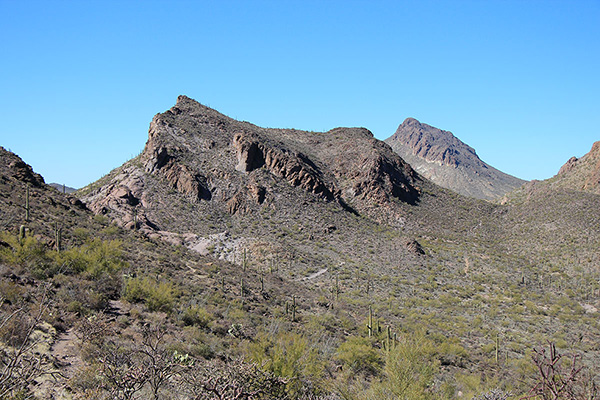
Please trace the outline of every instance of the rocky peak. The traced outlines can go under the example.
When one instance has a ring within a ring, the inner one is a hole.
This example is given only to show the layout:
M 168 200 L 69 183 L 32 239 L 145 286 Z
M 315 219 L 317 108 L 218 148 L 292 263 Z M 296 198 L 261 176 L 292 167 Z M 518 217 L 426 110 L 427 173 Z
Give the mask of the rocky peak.
M 524 181 L 501 172 L 482 161 L 478 156 L 473 148 L 465 144 L 451 133 L 420 122 L 413 118 L 407 118 L 392 136 L 385 141 L 398 154 L 422 175 L 437 184 L 467 196 L 489 200 L 496 200 L 506 193 L 522 185 Z
M 147 141 L 143 154 L 113 172 L 108 182 L 85 196 L 96 212 L 111 212 L 122 226 L 131 223 L 134 213 L 142 225 L 160 227 L 173 223 L 160 216 L 157 207 L 167 202 L 166 195 L 157 195 L 150 185 L 166 185 L 161 191 L 177 193 L 201 209 L 238 215 L 255 212 L 283 198 L 294 203 L 293 197 L 313 196 L 314 201 L 334 202 L 351 211 L 371 210 L 375 204 L 393 207 L 391 199 L 414 203 L 420 194 L 414 185 L 418 178 L 415 172 L 385 144 L 375 139 L 369 130 L 362 128 L 337 128 L 327 132 L 308 132 L 291 129 L 268 129 L 232 119 L 185 96 L 179 96 L 175 105 L 170 109 L 154 116 L 150 124 Z
M 558 175 L 566 174 L 567 173 L 572 170 L 575 165 L 577 164 L 578 158 L 573 156 L 561 167 L 558 173 Z
M 395 134 L 389 140 L 409 147 L 413 154 L 427 161 L 454 167 L 465 164 L 483 165 L 476 153 L 474 149 L 464 143 L 454 136 L 451 132 L 438 129 L 426 124 L 420 122 L 413 118 L 407 118 L 399 127 Z

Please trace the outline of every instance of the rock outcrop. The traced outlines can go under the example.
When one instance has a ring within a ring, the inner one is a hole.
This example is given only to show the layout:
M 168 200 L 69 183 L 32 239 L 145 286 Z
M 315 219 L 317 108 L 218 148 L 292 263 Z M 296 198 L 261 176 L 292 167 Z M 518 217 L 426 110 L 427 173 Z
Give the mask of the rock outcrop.
M 590 151 L 580 158 L 574 157 L 570 158 L 560 169 L 557 175 L 547 181 L 552 187 L 561 188 L 600 194 L 600 141 L 596 141 L 593 145 Z
M 462 142 L 450 132 L 441 130 L 422 123 L 412 118 L 408 118 L 400 125 L 395 134 L 385 141 L 406 161 L 422 175 L 437 184 L 464 195 L 485 200 L 496 200 L 505 194 L 522 185 L 525 181 L 506 174 L 488 165 L 479 158 L 474 149 Z
M 269 146 L 256 135 L 251 135 L 240 133 L 236 133 L 233 139 L 233 145 L 236 150 L 238 162 L 236 169 L 241 172 L 250 172 L 264 166 L 273 174 L 284 179 L 293 186 L 299 187 L 309 192 L 322 197 L 327 200 L 334 200 L 334 195 L 332 191 L 323 180 L 320 172 L 314 165 L 307 156 L 298 152 L 293 153 L 287 152 L 279 146 Z
M 0 148 L 6 157 L 12 158 L 8 166 L 10 172 L 10 176 L 15 179 L 19 181 L 25 182 L 32 185 L 36 187 L 42 187 L 45 183 L 45 182 L 42 176 L 34 172 L 31 166 L 27 164 L 21 159 L 17 156 L 9 152 L 2 148 Z M 8 155 L 11 154 L 12 156 Z

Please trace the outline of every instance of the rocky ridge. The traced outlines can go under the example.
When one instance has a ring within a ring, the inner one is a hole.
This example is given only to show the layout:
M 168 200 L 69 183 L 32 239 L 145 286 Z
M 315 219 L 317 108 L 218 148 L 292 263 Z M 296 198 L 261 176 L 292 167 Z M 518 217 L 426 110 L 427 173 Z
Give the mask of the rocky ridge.
M 138 220 L 142 225 L 153 227 L 145 212 L 152 208 L 144 188 L 150 175 L 195 203 L 211 203 L 226 209 L 231 214 L 244 213 L 270 202 L 274 195 L 271 185 L 284 182 L 323 201 L 336 203 L 348 210 L 355 208 L 365 211 L 375 204 L 390 208 L 392 199 L 414 204 L 420 194 L 417 185 L 419 178 L 412 168 L 390 150 L 387 146 L 373 138 L 371 132 L 361 128 L 340 128 L 324 133 L 259 128 L 248 123 L 235 121 L 184 96 L 180 96 L 175 106 L 164 113 L 156 115 L 150 125 L 148 142 L 139 158 L 128 163 L 105 184 L 95 189 L 89 187 L 82 192 L 86 201 L 96 213 L 112 212 L 120 215 L 116 220 L 122 225 L 130 224 L 136 207 L 143 211 Z
M 551 186 L 567 188 L 574 190 L 600 194 L 600 141 L 596 141 L 593 145 L 590 151 L 581 158 L 573 157 L 562 166 L 557 175 L 550 180 Z
M 441 186 L 466 196 L 493 201 L 510 191 L 522 185 L 525 181 L 506 174 L 488 165 L 479 158 L 474 149 L 462 142 L 450 132 L 441 130 L 420 122 L 412 118 L 407 118 L 398 128 L 394 135 L 384 141 L 390 146 L 420 174 Z
M 385 144 L 377 140 L 365 128 L 337 128 L 327 132 L 308 132 L 291 129 L 269 129 L 234 120 L 185 96 L 179 96 L 176 106 L 154 117 L 150 125 L 148 139 L 142 154 L 113 171 L 101 180 L 77 192 L 95 213 L 107 215 L 120 226 L 134 228 L 151 237 L 158 237 L 193 248 L 220 247 L 219 243 L 207 244 L 207 238 L 226 231 L 216 232 L 207 229 L 207 225 L 246 225 L 266 213 L 273 213 L 275 218 L 291 222 L 291 209 L 315 221 L 310 238 L 338 224 L 322 222 L 308 214 L 343 213 L 347 219 L 359 215 L 398 226 L 406 223 L 406 212 L 399 204 L 415 204 L 419 201 L 421 188 L 424 183 L 415 171 Z M 252 238 L 271 236 L 276 232 L 262 232 Z M 240 238 L 231 237 L 233 243 Z

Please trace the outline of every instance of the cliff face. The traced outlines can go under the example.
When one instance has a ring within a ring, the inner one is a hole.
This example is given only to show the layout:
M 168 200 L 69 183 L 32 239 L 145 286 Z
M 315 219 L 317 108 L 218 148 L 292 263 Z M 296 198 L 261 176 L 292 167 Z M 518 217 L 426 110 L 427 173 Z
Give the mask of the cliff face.
M 91 209 L 98 213 L 108 213 L 121 225 L 152 230 L 173 228 L 178 218 L 165 218 L 164 210 L 169 208 L 169 193 L 177 193 L 194 207 L 208 212 L 235 215 L 251 214 L 267 207 L 292 207 L 306 197 L 312 202 L 329 203 L 347 212 L 367 214 L 376 219 L 401 218 L 394 201 L 413 204 L 419 200 L 419 190 L 417 184 L 420 179 L 413 169 L 386 145 L 375 139 L 368 130 L 361 128 L 339 128 L 323 133 L 284 129 L 264 129 L 246 122 L 236 121 L 184 96 L 180 96 L 175 106 L 169 110 L 154 117 L 150 125 L 148 141 L 142 154 L 111 173 L 107 178 L 88 187 L 81 192 Z
M 419 122 L 415 119 L 408 118 L 399 127 L 395 133 L 385 141 L 405 160 L 422 175 L 437 184 L 464 195 L 485 200 L 496 200 L 508 192 L 522 185 L 524 181 L 504 173 L 488 165 L 479 158 L 474 149 L 462 142 L 450 132 L 441 130 Z

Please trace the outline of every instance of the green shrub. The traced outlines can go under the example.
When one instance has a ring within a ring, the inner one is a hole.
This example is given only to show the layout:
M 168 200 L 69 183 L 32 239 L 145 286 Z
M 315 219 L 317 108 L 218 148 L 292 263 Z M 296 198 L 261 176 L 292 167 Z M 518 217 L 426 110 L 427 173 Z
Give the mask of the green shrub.
M 143 278 L 133 278 L 128 281 L 125 289 L 124 298 L 128 301 L 134 303 L 142 303 L 146 305 L 150 311 L 159 311 L 170 312 L 175 302 L 175 288 L 170 282 L 157 282 L 147 277 Z
M 203 329 L 205 329 L 208 325 L 212 319 L 212 315 L 202 307 L 196 306 L 190 306 L 184 310 L 181 318 L 184 324 L 188 326 L 197 326 Z
M 373 382 L 367 396 L 368 399 L 406 399 L 414 400 L 435 398 L 435 394 L 430 391 L 434 378 L 440 367 L 439 361 L 436 354 L 437 350 L 431 341 L 421 334 L 414 334 L 410 337 L 404 338 L 392 349 L 387 353 L 383 370 L 383 376 L 380 380 Z
M 340 361 L 346 366 L 357 372 L 362 372 L 371 374 L 375 374 L 380 369 L 382 361 L 381 355 L 379 351 L 375 349 L 369 339 L 362 337 L 351 336 L 343 343 L 339 347 L 336 354 L 336 359 Z
M 19 239 L 18 237 L 7 232 L 3 232 L 0 236 L 0 240 L 9 246 L 0 246 L 0 261 L 9 265 L 20 267 L 30 272 L 38 279 L 44 279 L 53 275 L 58 271 L 58 267 L 47 254 L 46 247 L 34 237 L 31 235 L 26 235 L 23 239 Z
M 62 272 L 68 274 L 73 274 L 84 273 L 94 280 L 105 274 L 112 274 L 120 271 L 128 265 L 126 262 L 122 261 L 122 243 L 118 240 L 103 241 L 99 239 L 94 239 L 79 247 L 75 247 L 54 255 L 56 263 L 61 265 Z
M 320 359 L 316 348 L 309 346 L 309 342 L 305 336 L 295 333 L 282 332 L 275 337 L 266 333 L 261 333 L 256 337 L 254 342 L 249 344 L 247 349 L 250 359 L 262 367 L 263 370 L 288 379 L 287 389 L 289 393 L 296 394 L 300 392 L 306 381 L 314 383 L 319 383 L 323 375 L 324 369 L 324 362 Z

